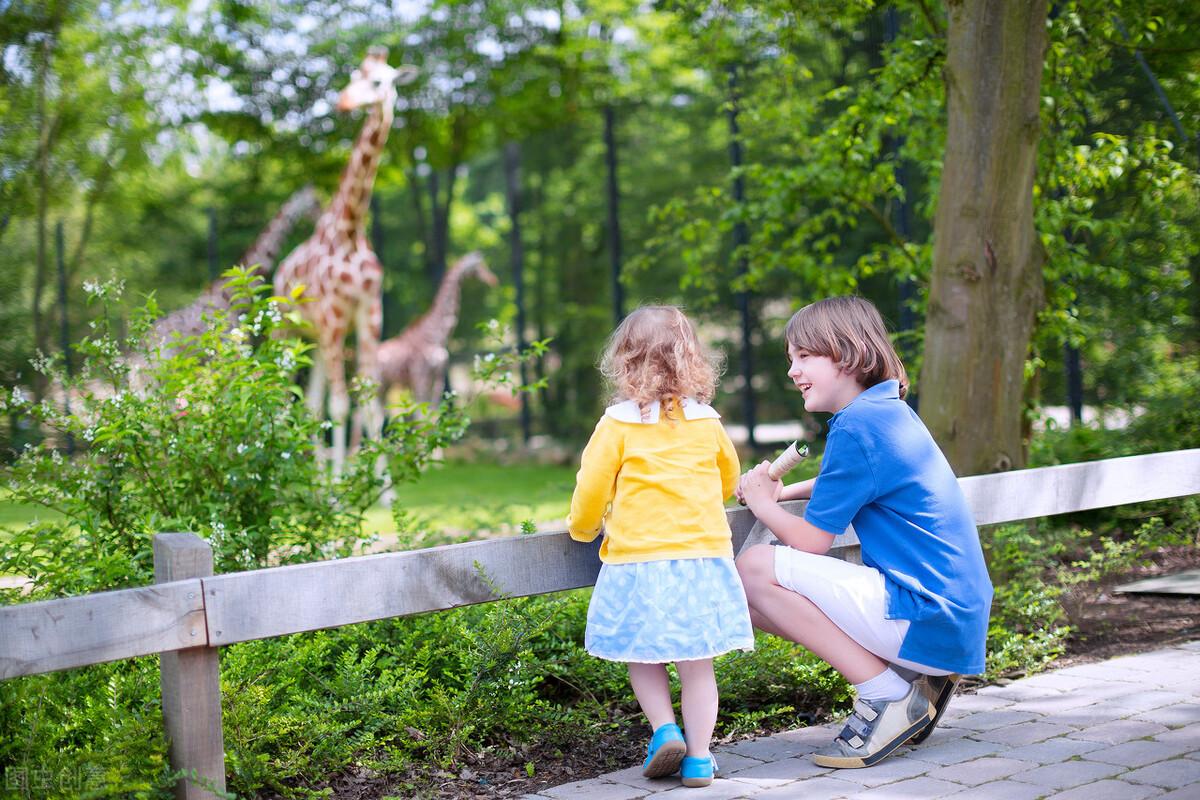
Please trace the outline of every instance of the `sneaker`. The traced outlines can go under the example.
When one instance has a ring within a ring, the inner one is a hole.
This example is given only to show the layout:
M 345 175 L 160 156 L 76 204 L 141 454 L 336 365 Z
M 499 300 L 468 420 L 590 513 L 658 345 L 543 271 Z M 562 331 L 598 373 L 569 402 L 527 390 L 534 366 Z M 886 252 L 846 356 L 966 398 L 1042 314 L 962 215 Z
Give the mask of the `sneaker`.
M 922 675 L 916 682 L 934 707 L 934 715 L 932 720 L 918 733 L 910 740 L 910 744 L 919 744 L 926 740 L 933 732 L 947 707 L 950 700 L 962 678 L 960 674 L 950 674 L 945 676 L 936 676 Z
M 685 739 L 681 730 L 677 724 L 671 723 L 659 727 L 654 733 L 647 748 L 647 757 L 643 765 L 642 773 L 645 778 L 658 778 L 670 776 L 678 771 L 686 753 Z
M 837 768 L 856 768 L 869 767 L 885 758 L 932 722 L 934 711 L 933 706 L 921 689 L 914 683 L 905 697 L 895 701 L 877 701 L 857 700 L 845 727 L 832 744 L 813 754 L 813 760 L 818 766 Z
M 714 757 L 710 755 L 706 757 L 695 757 L 687 756 L 682 759 L 680 770 L 682 786 L 692 788 L 704 787 L 712 784 L 714 776 L 718 770 Z

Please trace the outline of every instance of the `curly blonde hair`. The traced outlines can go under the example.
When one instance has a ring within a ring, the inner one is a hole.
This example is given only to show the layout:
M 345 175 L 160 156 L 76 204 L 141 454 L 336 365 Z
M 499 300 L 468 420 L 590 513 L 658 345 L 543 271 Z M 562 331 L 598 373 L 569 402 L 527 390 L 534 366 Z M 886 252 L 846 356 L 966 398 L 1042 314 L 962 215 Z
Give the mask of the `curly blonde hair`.
M 830 358 L 838 367 L 854 375 L 864 387 L 869 388 L 885 380 L 894 379 L 899 382 L 899 397 L 905 397 L 909 386 L 906 370 L 889 337 L 881 315 L 871 302 L 858 296 L 842 296 L 828 298 L 811 304 L 797 311 L 789 321 L 786 330 L 786 340 L 792 347 Z
M 679 307 L 654 305 L 639 308 L 627 316 L 610 336 L 600 362 L 600 371 L 613 388 L 615 401 L 635 400 L 643 411 L 660 402 L 666 402 L 668 413 L 674 408 L 676 399 L 690 397 L 707 404 L 714 396 L 722 366 L 720 355 L 706 352 L 700 342 L 692 323 Z

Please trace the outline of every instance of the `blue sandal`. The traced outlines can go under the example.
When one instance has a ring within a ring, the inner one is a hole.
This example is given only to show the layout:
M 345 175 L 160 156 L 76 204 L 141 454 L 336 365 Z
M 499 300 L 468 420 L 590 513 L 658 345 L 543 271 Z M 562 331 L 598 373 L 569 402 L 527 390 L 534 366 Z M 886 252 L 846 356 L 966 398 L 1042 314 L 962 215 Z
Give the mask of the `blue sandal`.
M 678 724 L 670 723 L 659 727 L 654 733 L 647 748 L 647 757 L 643 765 L 642 773 L 645 778 L 658 778 L 673 775 L 678 771 L 686 752 L 685 738 Z
M 712 784 L 714 776 L 718 770 L 714 756 L 696 757 L 687 756 L 683 758 L 680 770 L 682 783 L 684 787 L 696 788 L 708 786 Z

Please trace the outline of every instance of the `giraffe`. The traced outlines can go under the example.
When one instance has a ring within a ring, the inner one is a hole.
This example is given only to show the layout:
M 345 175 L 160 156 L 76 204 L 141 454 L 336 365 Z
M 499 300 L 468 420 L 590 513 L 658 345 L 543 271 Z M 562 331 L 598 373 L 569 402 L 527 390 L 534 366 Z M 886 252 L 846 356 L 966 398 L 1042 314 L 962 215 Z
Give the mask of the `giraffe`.
M 312 185 L 305 185 L 288 199 L 237 263 L 243 266 L 252 267 L 255 274 L 264 279 L 271 273 L 277 256 L 289 232 L 301 217 L 316 218 L 320 210 L 320 202 Z M 151 351 L 157 347 L 168 353 L 171 339 L 198 336 L 206 329 L 205 316 L 216 310 L 229 310 L 231 299 L 225 290 L 225 280 L 219 279 L 210 284 L 193 303 L 165 316 L 156 322 L 147 336 L 146 344 Z
M 372 187 L 393 119 L 397 87 L 415 80 L 417 69 L 407 65 L 394 70 L 386 62 L 386 48 L 372 48 L 339 96 L 338 110 L 344 112 L 367 106 L 369 110 L 331 204 L 319 218 L 313 234 L 284 260 L 274 276 L 275 294 L 285 296 L 295 287 L 303 285 L 310 302 L 299 304 L 298 311 L 314 328 L 318 349 L 310 375 L 307 402 L 314 414 L 321 415 L 324 409 L 326 382 L 329 390 L 329 415 L 333 421 L 332 461 L 335 474 L 340 472 L 346 456 L 346 420 L 349 409 L 344 348 L 347 335 L 353 329 L 357 338 L 357 375 L 378 381 L 377 353 L 381 331 L 383 269 L 366 236 L 365 225 Z M 382 407 L 376 398 L 366 410 L 367 431 L 377 437 L 382 425 Z
M 380 383 L 384 390 L 394 385 L 408 387 L 417 402 L 434 402 L 437 398 L 448 360 L 447 342 L 457 322 L 462 280 L 468 276 L 474 276 L 489 286 L 496 286 L 499 280 L 488 268 L 480 253 L 472 252 L 458 260 L 446 273 L 429 309 L 399 334 L 384 341 L 379 347 Z

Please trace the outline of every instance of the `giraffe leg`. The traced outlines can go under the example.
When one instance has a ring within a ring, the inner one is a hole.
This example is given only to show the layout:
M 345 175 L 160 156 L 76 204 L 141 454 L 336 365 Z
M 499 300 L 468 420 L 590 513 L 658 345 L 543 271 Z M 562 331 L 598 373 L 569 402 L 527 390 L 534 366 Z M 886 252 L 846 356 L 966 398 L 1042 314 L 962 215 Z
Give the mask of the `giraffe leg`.
M 325 418 L 325 392 L 326 376 L 323 358 L 319 356 L 313 359 L 308 378 L 308 384 L 305 396 L 306 405 L 312 417 L 320 421 Z M 324 459 L 326 455 L 325 437 L 319 433 L 314 438 L 313 442 L 315 455 L 320 459 Z
M 345 333 L 344 329 L 333 329 L 321 335 L 320 348 L 325 375 L 329 388 L 329 415 L 333 424 L 331 448 L 331 457 L 334 476 L 340 475 L 345 461 L 346 449 L 346 420 L 349 408 L 349 397 L 346 383 L 343 356 Z
M 357 372 L 362 379 L 370 382 L 375 388 L 365 406 L 361 411 L 364 435 L 378 440 L 382 435 L 383 411 L 379 390 L 380 383 L 379 350 L 382 321 L 382 303 L 377 295 L 357 309 L 355 322 L 358 341 L 356 362 Z M 377 460 L 375 466 L 376 477 L 382 480 L 385 486 L 380 502 L 386 507 L 390 507 L 394 493 L 387 475 L 385 458 L 381 455 Z

